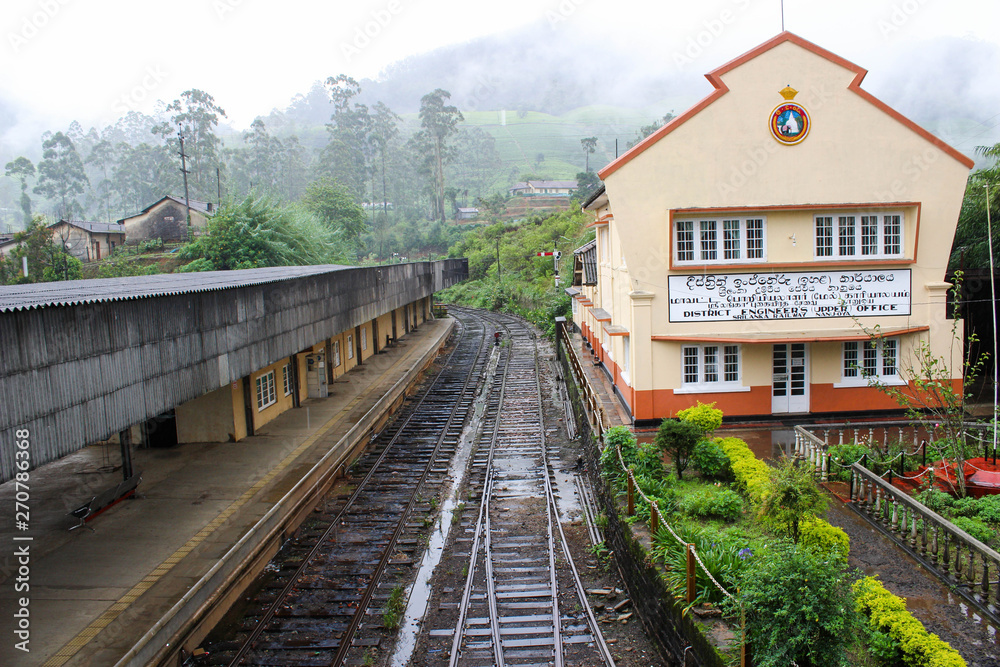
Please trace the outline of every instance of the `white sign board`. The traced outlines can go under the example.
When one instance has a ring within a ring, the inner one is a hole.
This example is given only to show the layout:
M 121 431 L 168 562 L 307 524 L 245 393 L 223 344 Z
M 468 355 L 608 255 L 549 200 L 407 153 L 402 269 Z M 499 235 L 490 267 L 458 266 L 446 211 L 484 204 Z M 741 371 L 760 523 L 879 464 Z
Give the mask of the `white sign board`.
M 911 271 L 905 270 L 876 270 L 758 273 L 679 275 L 668 276 L 669 322 L 774 320 L 838 317 L 859 317 L 909 315 L 911 306 Z

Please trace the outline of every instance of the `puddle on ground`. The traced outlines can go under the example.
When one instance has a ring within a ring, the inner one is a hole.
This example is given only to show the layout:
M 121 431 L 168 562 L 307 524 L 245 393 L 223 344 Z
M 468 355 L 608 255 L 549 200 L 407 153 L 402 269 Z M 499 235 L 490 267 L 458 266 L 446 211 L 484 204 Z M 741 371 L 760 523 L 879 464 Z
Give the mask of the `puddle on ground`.
M 418 571 L 408 597 L 407 607 L 397 637 L 390 663 L 394 667 L 404 667 L 412 656 L 421 621 L 425 615 L 431 592 L 430 581 L 434 571 L 441 559 L 450 530 L 453 525 L 452 519 L 459 504 L 458 493 L 465 481 L 475 439 L 481 427 L 491 379 L 494 375 L 498 359 L 497 349 L 492 352 L 487 372 L 475 400 L 473 417 L 463 431 L 459 445 L 449 467 L 448 476 L 452 480 L 441 502 L 439 514 L 420 563 Z

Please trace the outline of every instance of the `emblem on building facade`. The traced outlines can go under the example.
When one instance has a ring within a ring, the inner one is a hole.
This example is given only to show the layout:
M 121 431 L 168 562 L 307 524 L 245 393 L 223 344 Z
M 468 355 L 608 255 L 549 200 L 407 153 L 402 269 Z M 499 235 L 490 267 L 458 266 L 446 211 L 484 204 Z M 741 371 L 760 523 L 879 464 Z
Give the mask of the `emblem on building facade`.
M 811 128 L 811 120 L 805 108 L 793 100 L 798 91 L 787 85 L 780 93 L 785 101 L 774 108 L 770 115 L 769 125 L 772 136 L 781 143 L 787 145 L 794 145 L 804 141 Z

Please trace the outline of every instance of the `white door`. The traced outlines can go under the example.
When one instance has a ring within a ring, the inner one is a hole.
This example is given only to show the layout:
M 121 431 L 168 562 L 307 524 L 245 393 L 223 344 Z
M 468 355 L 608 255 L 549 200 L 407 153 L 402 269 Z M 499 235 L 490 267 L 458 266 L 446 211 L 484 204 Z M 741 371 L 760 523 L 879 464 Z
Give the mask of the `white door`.
M 805 413 L 809 411 L 808 347 L 805 343 L 773 344 L 772 381 L 772 413 Z

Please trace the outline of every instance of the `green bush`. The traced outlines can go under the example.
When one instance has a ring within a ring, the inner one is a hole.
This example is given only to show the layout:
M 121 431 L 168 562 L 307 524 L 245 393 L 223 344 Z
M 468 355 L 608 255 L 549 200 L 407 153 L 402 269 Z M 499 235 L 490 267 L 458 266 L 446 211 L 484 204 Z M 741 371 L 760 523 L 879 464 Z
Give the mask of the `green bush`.
M 830 457 L 829 474 L 835 479 L 842 481 L 850 481 L 851 474 L 850 465 L 858 461 L 871 450 L 865 445 L 851 444 L 842 444 L 840 445 L 833 445 L 828 448 L 828 453 Z
M 847 648 L 860 626 L 857 613 L 852 603 L 849 576 L 835 561 L 818 557 L 807 550 L 785 545 L 781 545 L 751 559 L 752 565 L 740 574 L 740 599 L 747 612 L 747 639 L 756 667 L 787 667 L 794 662 L 803 665 L 847 665 Z
M 800 522 L 800 534 L 799 545 L 818 556 L 828 555 L 839 563 L 843 567 L 847 567 L 850 541 L 848 535 L 841 529 L 830 524 L 818 517 Z
M 661 423 L 655 438 L 655 444 L 658 451 L 668 454 L 673 462 L 676 470 L 678 479 L 682 479 L 683 471 L 687 465 L 695 446 L 702 437 L 702 428 L 693 422 L 670 419 L 664 419 Z
M 732 479 L 732 469 L 729 458 L 717 442 L 710 440 L 701 440 L 695 446 L 691 456 L 691 465 L 705 477 L 710 479 L 727 480 Z
M 715 403 L 708 404 L 704 404 L 699 401 L 696 406 L 685 409 L 678 412 L 677 416 L 680 420 L 696 424 L 701 430 L 704 435 L 708 436 L 721 425 L 723 417 L 723 411 L 714 408 Z
M 951 505 L 950 512 L 957 517 L 973 517 L 978 515 L 978 507 L 976 499 L 969 497 L 955 499 Z
M 718 541 L 718 537 L 705 530 L 685 530 L 678 528 L 680 543 L 665 527 L 661 527 L 653 537 L 650 555 L 664 563 L 666 580 L 677 598 L 684 599 L 686 594 L 686 543 L 694 544 L 696 552 L 707 570 L 728 592 L 735 594 L 743 571 L 748 567 L 752 556 L 751 549 Z M 696 566 L 695 586 L 696 590 L 694 605 L 706 602 L 718 604 L 725 600 L 725 595 L 708 577 L 702 568 Z
M 915 499 L 920 502 L 933 511 L 940 514 L 945 514 L 954 502 L 954 498 L 949 494 L 934 488 L 930 488 L 915 495 Z
M 682 498 L 678 504 L 678 509 L 688 515 L 696 518 L 711 517 L 716 517 L 729 522 L 735 522 L 741 515 L 743 511 L 743 501 L 740 495 L 728 489 L 713 487 L 708 487 Z
M 966 516 L 960 516 L 952 518 L 953 524 L 976 539 L 984 543 L 989 543 L 995 536 L 995 532 L 985 523 L 977 518 Z
M 785 526 L 793 540 L 797 543 L 800 538 L 799 526 L 802 521 L 814 518 L 825 510 L 827 503 L 815 480 L 811 466 L 798 466 L 794 460 L 786 459 L 780 466 L 771 470 L 771 482 L 761 502 L 761 514 L 778 524 Z
M 768 466 L 756 458 L 744 441 L 734 437 L 729 437 L 716 440 L 730 461 L 737 487 L 745 492 L 753 504 L 758 504 L 763 498 L 769 485 L 770 475 Z
M 865 615 L 873 628 L 888 635 L 899 644 L 902 657 L 901 664 L 916 667 L 966 667 L 966 662 L 958 653 L 936 635 L 927 632 L 921 623 L 906 609 L 905 601 L 889 592 L 876 578 L 866 577 L 854 583 L 853 588 L 856 610 Z
M 994 525 L 1000 525 L 1000 495 L 987 495 L 978 500 L 978 516 L 981 520 Z

